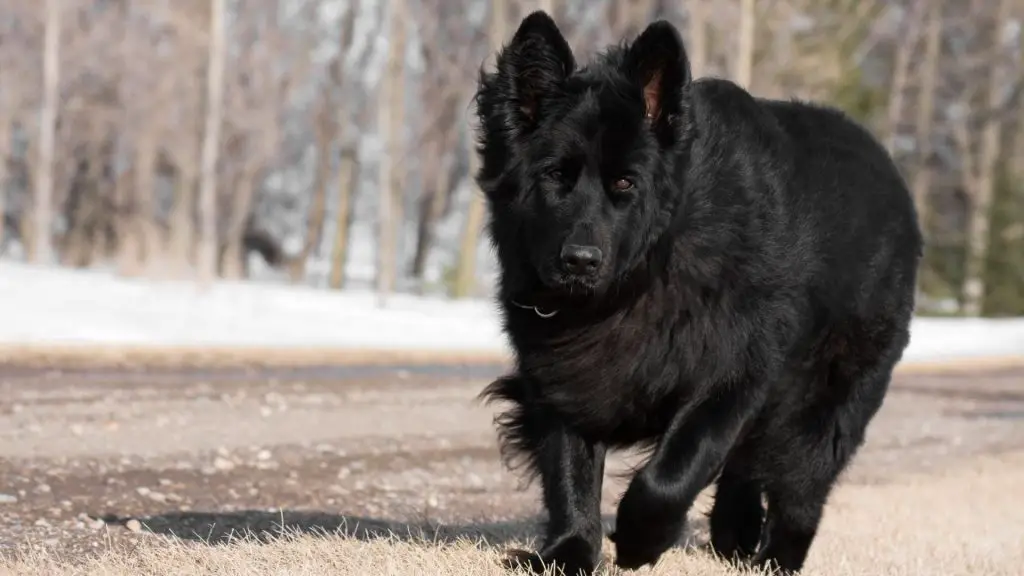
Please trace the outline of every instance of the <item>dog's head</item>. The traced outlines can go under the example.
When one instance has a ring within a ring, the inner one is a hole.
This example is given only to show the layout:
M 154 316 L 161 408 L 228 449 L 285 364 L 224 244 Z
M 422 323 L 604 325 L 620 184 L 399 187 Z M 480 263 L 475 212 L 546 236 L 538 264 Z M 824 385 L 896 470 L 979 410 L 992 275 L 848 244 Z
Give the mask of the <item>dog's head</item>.
M 678 31 L 666 21 L 654 22 L 629 45 L 613 48 L 579 69 L 568 43 L 548 14 L 536 11 L 525 18 L 509 44 L 498 54 L 496 72 L 481 74 L 476 104 L 482 129 L 478 139 L 481 165 L 477 178 L 489 201 L 491 238 L 502 266 L 504 288 L 513 291 L 543 290 L 582 296 L 603 292 L 637 266 L 667 226 L 676 202 L 689 125 L 688 95 L 691 78 L 688 60 Z

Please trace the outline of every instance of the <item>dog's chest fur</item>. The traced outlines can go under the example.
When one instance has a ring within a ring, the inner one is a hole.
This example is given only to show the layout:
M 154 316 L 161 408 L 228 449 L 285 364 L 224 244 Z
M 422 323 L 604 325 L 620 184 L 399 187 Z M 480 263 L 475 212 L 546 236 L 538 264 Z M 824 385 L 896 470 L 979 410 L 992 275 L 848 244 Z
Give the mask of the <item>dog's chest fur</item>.
M 564 309 L 551 318 L 542 318 L 530 310 L 512 307 L 506 309 L 506 327 L 517 353 L 518 371 L 531 388 L 526 400 L 543 406 L 585 435 L 610 445 L 628 445 L 648 441 L 662 434 L 672 416 L 689 403 L 700 399 L 714 383 L 732 379 L 748 366 L 749 343 L 722 335 L 746 333 L 729 329 L 725 322 L 743 322 L 739 316 L 683 305 L 690 296 L 662 286 L 652 288 L 639 297 L 624 300 L 622 306 L 604 310 Z

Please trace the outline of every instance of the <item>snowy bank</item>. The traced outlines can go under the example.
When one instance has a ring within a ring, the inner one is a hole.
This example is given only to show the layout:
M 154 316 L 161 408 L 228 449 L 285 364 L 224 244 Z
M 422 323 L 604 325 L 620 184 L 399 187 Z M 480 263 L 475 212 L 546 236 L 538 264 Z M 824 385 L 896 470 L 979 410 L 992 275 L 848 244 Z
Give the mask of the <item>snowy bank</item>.
M 364 291 L 338 292 L 264 283 L 217 282 L 208 292 L 199 292 L 194 283 L 119 278 L 107 272 L 35 267 L 0 261 L 0 345 L 54 345 L 87 344 L 139 346 L 195 346 L 425 350 L 505 353 L 507 347 L 492 301 L 456 301 L 400 295 L 389 297 L 386 307 L 379 307 L 375 295 Z M 907 361 L 940 360 L 953 357 L 1024 356 L 1024 319 L 984 319 L 918 318 L 912 326 L 912 341 L 904 357 Z
M 330 347 L 376 349 L 503 350 L 504 342 L 490 301 L 457 302 L 397 294 L 390 297 L 385 308 L 378 307 L 376 296 L 368 291 L 339 292 L 267 283 L 220 282 L 201 293 L 194 282 L 160 281 L 121 278 L 107 272 L 34 267 L 0 262 L 0 344 L 15 345 L 92 343 L 110 345 L 300 347 Z

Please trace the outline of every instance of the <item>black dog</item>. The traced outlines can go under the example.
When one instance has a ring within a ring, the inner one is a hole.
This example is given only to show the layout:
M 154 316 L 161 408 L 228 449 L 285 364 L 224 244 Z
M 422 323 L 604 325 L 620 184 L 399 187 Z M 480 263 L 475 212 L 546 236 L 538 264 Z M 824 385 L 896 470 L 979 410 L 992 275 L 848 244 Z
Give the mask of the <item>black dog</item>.
M 606 448 L 648 447 L 651 459 L 634 476 L 619 505 L 613 539 L 620 568 L 652 564 L 681 537 L 687 513 L 699 491 L 717 479 L 716 499 L 710 517 L 713 547 L 718 553 L 793 572 L 802 568 L 832 486 L 861 443 L 908 341 L 922 241 L 911 196 L 889 155 L 867 131 L 834 109 L 802 103 L 757 99 L 730 81 L 692 78 L 678 30 L 666 22 L 653 23 L 630 44 L 612 49 L 579 68 L 568 45 L 551 18 L 541 11 L 528 16 L 498 58 L 496 72 L 481 74 L 477 98 L 481 168 L 477 175 L 490 209 L 490 233 L 501 266 L 500 297 L 506 329 L 517 355 L 516 372 L 488 386 L 484 397 L 514 403 L 498 420 L 503 448 L 541 479 L 548 521 L 546 538 L 538 553 L 514 552 L 511 559 L 532 565 L 556 563 L 567 573 L 592 572 L 600 557 L 602 534 L 599 505 Z

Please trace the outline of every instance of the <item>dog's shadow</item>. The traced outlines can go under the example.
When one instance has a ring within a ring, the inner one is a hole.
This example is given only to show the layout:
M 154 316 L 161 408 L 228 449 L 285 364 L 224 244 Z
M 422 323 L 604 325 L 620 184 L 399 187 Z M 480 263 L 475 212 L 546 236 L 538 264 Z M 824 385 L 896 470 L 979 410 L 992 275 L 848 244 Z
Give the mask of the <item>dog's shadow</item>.
M 540 534 L 544 522 L 539 518 L 527 518 L 503 522 L 489 522 L 454 524 L 427 522 L 407 522 L 377 518 L 312 511 L 285 510 L 273 512 L 264 510 L 243 510 L 228 512 L 172 512 L 144 517 L 121 517 L 112 515 L 102 518 L 109 525 L 127 525 L 132 520 L 138 520 L 143 531 L 211 545 L 221 545 L 246 540 L 270 541 L 285 535 L 305 535 L 317 537 L 340 536 L 367 541 L 382 538 L 393 538 L 410 542 L 452 543 L 467 540 L 498 548 L 514 543 L 529 544 Z M 610 529 L 613 519 L 609 516 L 604 518 L 606 530 Z
M 285 510 L 273 512 L 264 510 L 242 510 L 229 512 L 172 512 L 143 517 L 129 517 L 107 516 L 102 519 L 109 525 L 125 525 L 133 519 L 139 522 L 143 531 L 214 546 L 252 540 L 268 542 L 283 536 L 298 535 L 318 537 L 341 536 L 365 541 L 388 538 L 417 543 L 436 543 L 449 544 L 461 541 L 470 541 L 486 547 L 501 549 L 511 545 L 533 546 L 543 531 L 544 519 L 539 517 L 526 518 L 502 522 L 487 522 L 452 524 L 429 522 L 410 522 L 314 511 Z M 694 529 L 700 530 L 700 526 L 691 525 L 678 546 L 687 547 L 696 545 Z M 612 532 L 615 516 L 605 515 L 602 519 L 606 534 Z M 706 525 L 706 521 L 696 523 Z

